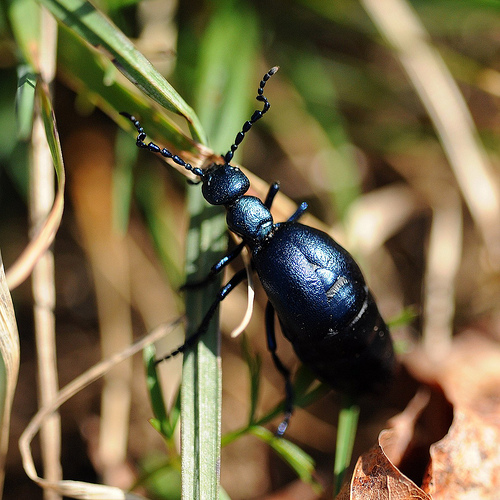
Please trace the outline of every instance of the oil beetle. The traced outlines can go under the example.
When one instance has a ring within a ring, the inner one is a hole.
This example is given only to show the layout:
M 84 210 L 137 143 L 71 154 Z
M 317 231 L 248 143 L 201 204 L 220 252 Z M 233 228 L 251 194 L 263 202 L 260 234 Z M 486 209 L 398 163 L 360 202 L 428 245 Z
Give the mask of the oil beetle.
M 300 360 L 312 370 L 317 377 L 335 389 L 352 397 L 380 390 L 389 382 L 393 374 L 395 361 L 391 337 L 357 264 L 349 253 L 324 232 L 297 222 L 308 206 L 304 202 L 286 222 L 274 223 L 270 211 L 273 200 L 279 189 L 279 183 L 272 183 L 264 203 L 256 197 L 245 195 L 250 186 L 249 178 L 238 168 L 230 164 L 234 153 L 253 124 L 269 110 L 270 105 L 264 94 L 265 83 L 279 69 L 275 67 L 265 74 L 260 83 L 256 99 L 264 104 L 262 110 L 256 110 L 237 135 L 229 151 L 222 158 L 224 163 L 211 165 L 206 169 L 196 168 L 168 150 L 153 143 L 145 143 L 146 134 L 136 118 L 126 113 L 121 113 L 130 120 L 138 131 L 137 146 L 168 158 L 200 177 L 204 197 L 211 205 L 224 205 L 227 211 L 227 227 L 242 238 L 242 243 L 213 266 L 207 281 L 231 262 L 246 245 L 252 254 L 252 266 L 258 275 L 268 298 L 265 316 L 267 344 L 275 365 L 285 380 L 286 394 L 284 419 L 276 432 L 282 436 L 288 425 L 293 409 L 293 392 L 289 372 L 276 353 L 275 326 L 275 312 L 278 317 L 283 334 L 291 343 Z M 191 346 L 204 334 L 220 303 L 246 276 L 245 270 L 240 270 L 220 290 L 198 329 L 184 344 L 156 362 L 164 360 L 183 352 Z

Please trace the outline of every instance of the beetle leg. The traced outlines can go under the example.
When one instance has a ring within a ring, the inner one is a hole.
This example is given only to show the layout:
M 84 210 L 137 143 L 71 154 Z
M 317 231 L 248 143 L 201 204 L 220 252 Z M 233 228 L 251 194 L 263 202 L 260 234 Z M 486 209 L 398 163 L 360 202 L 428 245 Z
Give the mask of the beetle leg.
M 229 281 L 229 282 L 220 289 L 214 301 L 205 315 L 198 329 L 179 347 L 165 356 L 155 361 L 156 364 L 173 357 L 185 351 L 194 345 L 207 330 L 210 323 L 221 301 L 239 284 L 246 278 L 246 270 L 243 269 L 237 272 Z
M 288 220 L 288 222 L 294 222 L 298 220 L 308 208 L 308 206 L 306 202 L 302 202 L 295 212 Z
M 275 311 L 273 306 L 269 300 L 266 307 L 265 317 L 267 344 L 275 365 L 278 370 L 283 376 L 285 380 L 285 390 L 286 394 L 284 412 L 284 419 L 277 428 L 276 435 L 280 437 L 283 436 L 287 428 L 293 412 L 294 402 L 294 393 L 290 378 L 290 372 L 283 364 L 276 353 L 277 347 L 275 335 L 274 319 Z
M 193 289 L 200 288 L 206 285 L 212 281 L 216 276 L 220 272 L 232 261 L 240 254 L 244 247 L 244 242 L 241 242 L 231 251 L 223 257 L 215 264 L 212 267 L 207 276 L 199 281 L 194 282 L 190 283 L 186 283 L 180 287 L 180 290 Z
M 280 188 L 279 182 L 274 182 L 274 183 L 270 185 L 266 198 L 264 202 L 264 205 L 269 209 L 271 208 L 273 201 L 276 195 Z

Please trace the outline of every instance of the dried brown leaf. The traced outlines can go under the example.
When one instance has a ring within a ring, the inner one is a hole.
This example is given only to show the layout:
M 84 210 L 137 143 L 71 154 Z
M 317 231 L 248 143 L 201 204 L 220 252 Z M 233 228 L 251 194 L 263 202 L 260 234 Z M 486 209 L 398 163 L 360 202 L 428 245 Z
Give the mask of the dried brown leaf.
M 13 304 L 8 286 L 6 280 L 2 260 L 0 255 L 0 367 L 0 498 L 3 485 L 6 458 L 8 446 L 12 403 L 18 376 L 20 351 L 19 342 L 19 337 Z
M 371 499 L 383 500 L 432 499 L 397 468 L 412 441 L 415 424 L 429 400 L 429 393 L 421 391 L 412 399 L 406 409 L 399 415 L 391 420 L 391 428 L 380 432 L 379 443 L 358 459 L 350 484 L 345 486 L 337 498 L 338 500 Z
M 448 400 L 457 408 L 469 408 L 494 425 L 500 425 L 500 348 L 499 344 L 488 339 L 475 332 L 468 332 L 456 338 L 451 351 L 437 376 L 437 382 L 441 385 Z
M 447 436 L 431 447 L 431 460 L 423 486 L 424 490 L 431 494 L 434 500 L 454 498 L 459 499 L 472 498 L 476 500 L 496 498 L 500 489 L 500 429 L 487 423 L 471 409 L 456 410 L 453 423 Z
M 430 500 L 431 498 L 412 481 L 399 471 L 386 456 L 381 446 L 377 445 L 358 459 L 350 486 L 350 496 L 338 497 L 343 498 L 366 500 L 370 499 L 385 500 L 393 500 L 422 499 Z
M 476 500 L 497 498 L 500 487 L 500 347 L 495 343 L 476 334 L 466 334 L 458 338 L 454 343 L 452 351 L 437 378 L 445 393 L 454 406 L 454 419 L 447 436 L 431 447 L 431 459 L 423 487 L 434 499 L 447 498 L 459 499 L 472 498 Z
M 40 258 L 52 244 L 60 225 L 64 209 L 65 173 L 57 126 L 47 85 L 40 81 L 38 87 L 39 91 L 37 95 L 39 99 L 42 117 L 44 122 L 46 138 L 50 149 L 55 170 L 57 174 L 57 192 L 50 212 L 39 221 L 36 232 L 21 254 L 6 272 L 7 283 L 11 291 L 25 281 Z

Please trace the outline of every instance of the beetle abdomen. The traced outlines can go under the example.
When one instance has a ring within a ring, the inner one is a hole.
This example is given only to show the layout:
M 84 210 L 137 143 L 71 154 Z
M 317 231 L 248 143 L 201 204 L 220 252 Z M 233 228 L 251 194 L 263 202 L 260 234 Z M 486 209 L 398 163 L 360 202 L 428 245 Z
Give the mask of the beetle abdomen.
M 258 250 L 253 252 L 253 262 L 263 286 L 278 315 L 292 333 L 296 331 L 299 340 L 323 334 L 318 333 L 332 328 L 337 329 L 351 322 L 359 312 L 366 297 L 365 284 L 361 271 L 348 252 L 322 231 L 297 223 L 277 224 L 273 235 L 264 242 Z M 289 338 L 293 344 L 295 338 Z
M 324 232 L 296 223 L 284 223 L 277 226 L 275 233 L 252 255 L 256 270 L 267 294 L 277 313 L 284 335 L 292 344 L 299 358 L 320 378 L 336 389 L 352 395 L 376 390 L 390 380 L 394 365 L 394 355 L 389 332 L 365 283 L 362 273 L 350 254 Z
M 366 300 L 366 306 L 355 323 L 349 325 L 338 331 L 331 330 L 324 336 L 315 341 L 302 342 L 294 335 L 293 347 L 300 360 L 305 364 L 322 380 L 338 391 L 354 396 L 365 393 L 378 392 L 389 383 L 394 373 L 395 361 L 392 343 L 388 329 L 379 312 L 372 295 L 368 292 Z M 291 332 L 282 324 L 283 334 L 288 338 Z

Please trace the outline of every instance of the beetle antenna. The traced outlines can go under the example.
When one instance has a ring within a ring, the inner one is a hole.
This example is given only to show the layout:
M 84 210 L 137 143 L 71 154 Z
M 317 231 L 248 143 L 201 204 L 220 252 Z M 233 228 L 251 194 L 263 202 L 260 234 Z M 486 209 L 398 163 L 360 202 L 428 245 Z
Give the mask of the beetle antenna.
M 152 152 L 161 154 L 164 158 L 170 159 L 175 163 L 183 167 L 187 170 L 203 179 L 204 174 L 203 170 L 197 167 L 193 167 L 190 163 L 186 162 L 177 155 L 175 155 L 166 148 L 162 148 L 151 141 L 147 145 L 144 141 L 146 134 L 139 121 L 134 116 L 124 112 L 120 112 L 120 114 L 130 120 L 137 130 L 138 134 L 136 141 L 137 146 Z
M 258 92 L 256 99 L 264 103 L 263 109 L 254 111 L 250 119 L 244 123 L 241 131 L 236 136 L 234 143 L 228 152 L 223 157 L 226 165 L 229 164 L 233 157 L 235 152 L 247 133 L 255 122 L 261 118 L 270 108 L 270 104 L 267 99 L 263 94 L 265 85 L 269 78 L 278 71 L 279 67 L 275 66 L 265 74 L 259 85 Z

